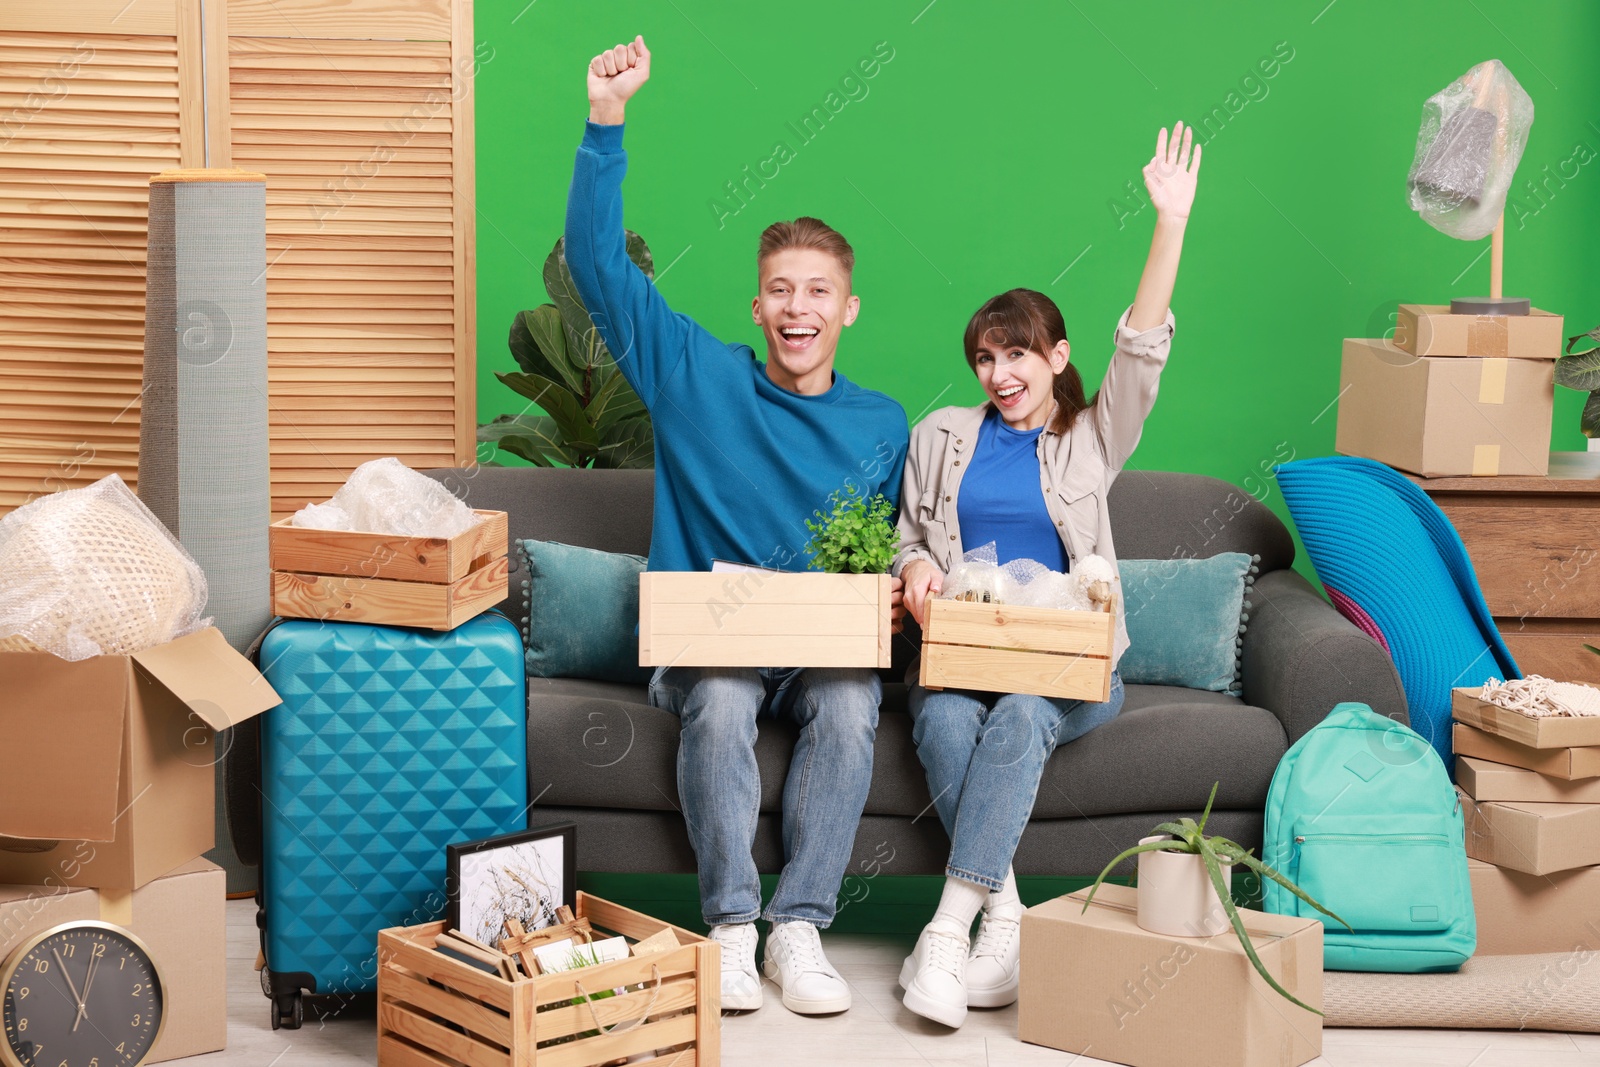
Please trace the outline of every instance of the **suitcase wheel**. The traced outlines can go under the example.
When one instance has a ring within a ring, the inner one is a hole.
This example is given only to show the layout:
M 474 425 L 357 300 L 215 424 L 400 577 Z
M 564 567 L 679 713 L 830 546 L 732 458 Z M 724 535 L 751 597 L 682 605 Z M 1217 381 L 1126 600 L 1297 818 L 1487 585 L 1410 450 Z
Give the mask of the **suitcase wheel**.
M 296 1030 L 302 1028 L 304 1005 L 302 993 L 298 992 L 279 994 L 274 997 L 272 1007 L 271 1026 L 273 1030 L 284 1029 Z

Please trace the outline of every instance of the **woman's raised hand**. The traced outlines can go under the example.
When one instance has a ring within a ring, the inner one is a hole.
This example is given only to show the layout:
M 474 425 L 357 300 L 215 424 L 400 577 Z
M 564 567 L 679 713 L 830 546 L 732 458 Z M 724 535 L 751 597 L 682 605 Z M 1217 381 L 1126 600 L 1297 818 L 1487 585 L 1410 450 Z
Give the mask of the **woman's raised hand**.
M 1173 128 L 1170 143 L 1167 128 L 1162 128 L 1158 136 L 1156 153 L 1143 170 L 1147 191 L 1159 218 L 1185 219 L 1189 216 L 1195 194 L 1202 153 L 1202 145 L 1194 144 L 1191 152 L 1192 129 L 1179 121 Z

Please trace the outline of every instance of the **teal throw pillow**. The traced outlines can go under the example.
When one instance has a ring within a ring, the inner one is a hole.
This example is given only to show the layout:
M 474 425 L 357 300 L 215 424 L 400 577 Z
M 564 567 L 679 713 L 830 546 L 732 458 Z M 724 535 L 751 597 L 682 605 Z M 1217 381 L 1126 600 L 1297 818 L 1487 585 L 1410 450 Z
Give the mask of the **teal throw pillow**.
M 1256 575 L 1259 557 L 1236 553 L 1223 553 L 1203 559 L 1120 560 L 1119 565 L 1130 645 L 1117 666 L 1124 683 L 1167 685 L 1234 694 L 1241 692 L 1240 656 L 1249 606 L 1247 595 Z
M 648 562 L 642 556 L 605 552 L 548 541 L 526 540 L 515 542 L 527 568 L 523 589 L 527 607 L 526 666 L 531 677 L 585 678 L 628 684 L 647 685 L 653 669 L 638 666 L 638 619 L 639 575 Z

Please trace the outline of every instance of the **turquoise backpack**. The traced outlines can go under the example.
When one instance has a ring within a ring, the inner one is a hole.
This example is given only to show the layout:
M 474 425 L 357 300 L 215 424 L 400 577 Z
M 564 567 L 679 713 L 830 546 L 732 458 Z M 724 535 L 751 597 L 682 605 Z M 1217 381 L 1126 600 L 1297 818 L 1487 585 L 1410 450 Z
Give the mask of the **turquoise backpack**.
M 1353 931 L 1326 917 L 1272 881 L 1266 883 L 1263 907 L 1266 912 L 1320 919 L 1324 924 L 1324 968 L 1334 970 L 1416 973 L 1454 971 L 1474 953 L 1476 928 L 1465 850 L 1463 813 L 1443 764 L 1430 743 L 1408 727 L 1374 713 L 1365 703 L 1341 703 L 1287 752 L 1274 774 L 1265 811 L 1264 860 L 1349 923 Z

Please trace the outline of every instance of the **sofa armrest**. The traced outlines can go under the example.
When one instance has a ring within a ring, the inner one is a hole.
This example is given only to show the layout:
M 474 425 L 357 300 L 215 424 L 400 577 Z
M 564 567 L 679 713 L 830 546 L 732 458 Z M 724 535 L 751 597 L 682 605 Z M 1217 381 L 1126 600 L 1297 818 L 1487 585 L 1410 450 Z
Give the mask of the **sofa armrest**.
M 1306 579 L 1292 570 L 1282 569 L 1259 576 L 1249 597 L 1252 603 L 1242 651 L 1243 698 L 1249 704 L 1272 712 L 1281 720 L 1291 745 L 1318 723 L 1341 701 L 1364 702 L 1379 714 L 1409 725 L 1406 699 L 1399 675 L 1388 653 L 1323 599 Z

